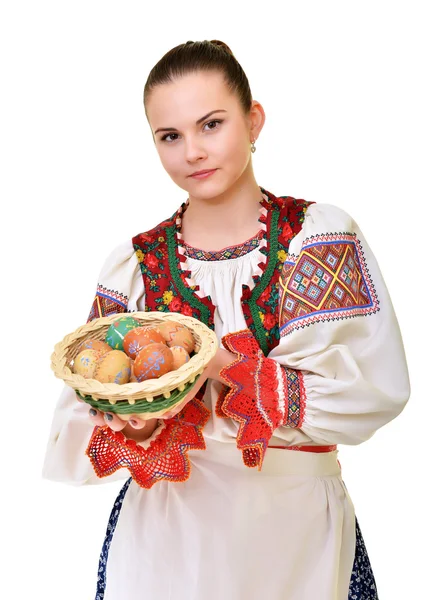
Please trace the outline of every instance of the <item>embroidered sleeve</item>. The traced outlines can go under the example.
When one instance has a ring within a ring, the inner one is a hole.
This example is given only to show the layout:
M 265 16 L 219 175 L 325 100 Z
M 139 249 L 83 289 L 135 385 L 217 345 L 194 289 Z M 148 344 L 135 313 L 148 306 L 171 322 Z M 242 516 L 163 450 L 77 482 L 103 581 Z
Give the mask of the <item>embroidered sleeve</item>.
M 299 428 L 317 444 L 358 444 L 370 438 L 377 430 L 400 414 L 410 395 L 409 375 L 400 330 L 391 300 L 377 262 L 358 225 L 345 211 L 333 205 L 315 204 L 308 208 L 303 228 L 291 242 L 281 275 L 278 319 L 280 335 L 279 343 L 265 358 L 260 356 L 248 331 L 236 332 L 225 341 L 239 352 L 239 358 L 221 372 L 227 376 L 230 392 L 220 406 L 240 421 L 239 440 L 248 451 L 258 453 L 257 465 L 261 463 L 271 431 L 276 427 Z M 271 369 L 267 361 L 276 363 Z M 272 381 L 266 374 L 272 372 Z
M 78 401 L 74 390 L 65 384 L 55 407 L 45 454 L 42 474 L 44 478 L 76 485 L 94 484 L 121 479 L 128 475 L 121 471 L 104 480 L 97 477 L 90 462 L 85 454 L 85 450 L 93 432 L 93 425 L 88 416 L 89 406 Z M 95 297 L 87 321 L 100 317 L 120 312 L 143 310 L 144 296 L 143 280 L 139 268 L 137 257 L 131 239 L 115 248 L 106 258 L 99 275 Z
M 138 257 L 131 240 L 128 240 L 114 248 L 105 261 L 98 278 L 95 296 L 87 321 L 88 322 L 96 318 L 118 313 L 143 310 L 144 298 L 144 287 L 142 274 L 139 268 Z

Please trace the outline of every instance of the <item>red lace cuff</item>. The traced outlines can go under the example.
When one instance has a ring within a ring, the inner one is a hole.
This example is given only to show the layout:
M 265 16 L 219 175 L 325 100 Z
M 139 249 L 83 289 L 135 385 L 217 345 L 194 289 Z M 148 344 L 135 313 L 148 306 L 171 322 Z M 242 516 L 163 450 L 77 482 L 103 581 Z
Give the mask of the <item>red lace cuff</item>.
M 269 441 L 273 434 L 274 430 L 284 422 L 286 413 L 280 365 L 275 361 L 265 357 L 252 333 L 248 328 L 234 333 L 225 334 L 222 339 L 223 346 L 231 352 L 237 354 L 237 358 L 231 363 L 220 370 L 220 375 L 227 383 L 230 389 L 220 395 L 216 411 L 219 416 L 230 417 L 239 422 L 240 426 L 237 437 L 237 446 L 242 452 L 244 464 L 249 467 L 257 467 L 261 470 L 264 457 Z
M 149 489 L 160 480 L 177 481 L 185 481 L 189 478 L 191 466 L 188 457 L 188 450 L 206 448 L 202 430 L 209 418 L 211 413 L 200 400 L 194 398 L 172 419 L 163 420 L 164 426 L 161 432 L 150 442 L 149 447 L 145 449 L 133 440 L 129 439 L 121 432 L 116 432 L 110 429 L 107 425 L 95 427 L 87 448 L 85 452 L 88 456 L 98 477 L 106 477 L 121 468 L 127 468 L 140 487 Z

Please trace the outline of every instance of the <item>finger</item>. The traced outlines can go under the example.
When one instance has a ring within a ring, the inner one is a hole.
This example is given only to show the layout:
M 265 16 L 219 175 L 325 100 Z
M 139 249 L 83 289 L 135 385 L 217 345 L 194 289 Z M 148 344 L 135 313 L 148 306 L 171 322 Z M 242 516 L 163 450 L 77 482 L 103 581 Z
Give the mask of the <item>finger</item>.
M 142 429 L 146 426 L 147 422 L 147 421 L 135 416 L 131 416 L 131 417 L 128 422 L 134 429 Z
M 134 413 L 130 414 L 123 414 L 119 417 L 123 422 L 124 420 L 125 425 L 129 425 L 135 429 L 140 429 L 144 428 L 147 423 L 147 420 L 141 418 L 138 414 Z
M 120 419 L 116 414 L 108 412 L 104 412 L 104 422 L 114 431 L 119 431 L 123 429 L 127 424 L 127 421 Z
M 92 407 L 90 407 L 88 413 L 90 419 L 95 425 L 104 426 L 104 414 L 100 411 Z

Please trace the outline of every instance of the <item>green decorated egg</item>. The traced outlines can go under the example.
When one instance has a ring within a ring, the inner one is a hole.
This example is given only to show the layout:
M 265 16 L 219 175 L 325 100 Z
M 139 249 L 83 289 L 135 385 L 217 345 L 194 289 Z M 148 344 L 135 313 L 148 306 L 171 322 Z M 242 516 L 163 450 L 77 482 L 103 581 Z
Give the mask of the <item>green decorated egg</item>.
M 105 342 L 110 345 L 114 349 L 123 350 L 123 340 L 125 336 L 128 332 L 134 328 L 142 326 L 141 323 L 132 317 L 123 317 L 115 321 L 111 324 L 108 330 L 105 338 Z

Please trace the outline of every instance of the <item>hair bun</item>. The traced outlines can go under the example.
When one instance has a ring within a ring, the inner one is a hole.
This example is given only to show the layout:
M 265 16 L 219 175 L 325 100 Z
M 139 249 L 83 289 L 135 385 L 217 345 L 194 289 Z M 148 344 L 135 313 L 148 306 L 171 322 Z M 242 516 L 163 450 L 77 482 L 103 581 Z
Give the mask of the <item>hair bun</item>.
M 226 51 L 233 56 L 234 56 L 232 51 L 231 50 L 228 45 L 223 42 L 219 40 L 211 40 L 210 43 L 212 43 L 212 44 L 220 47 Z

